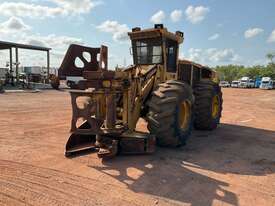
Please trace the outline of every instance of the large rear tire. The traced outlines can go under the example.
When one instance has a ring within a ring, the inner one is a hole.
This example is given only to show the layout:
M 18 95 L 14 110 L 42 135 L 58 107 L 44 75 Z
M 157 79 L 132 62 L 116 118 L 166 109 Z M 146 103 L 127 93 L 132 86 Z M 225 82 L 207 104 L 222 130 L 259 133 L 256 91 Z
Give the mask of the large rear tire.
M 211 130 L 216 129 L 219 123 L 220 123 L 220 119 L 222 114 L 222 105 L 223 101 L 221 89 L 218 84 L 210 80 L 203 80 L 201 81 L 195 85 L 194 93 L 195 97 L 195 107 L 194 105 L 195 115 L 194 126 L 196 129 L 203 130 Z
M 148 125 L 148 129 L 150 133 L 156 135 L 157 143 L 160 146 L 165 146 L 174 147 L 179 146 L 185 144 L 186 139 L 189 137 L 193 126 L 193 104 L 194 100 L 192 92 L 192 88 L 188 85 L 182 82 L 173 80 L 170 80 L 164 83 L 159 84 L 158 88 L 153 93 L 151 98 L 148 103 L 149 109 L 147 116 Z

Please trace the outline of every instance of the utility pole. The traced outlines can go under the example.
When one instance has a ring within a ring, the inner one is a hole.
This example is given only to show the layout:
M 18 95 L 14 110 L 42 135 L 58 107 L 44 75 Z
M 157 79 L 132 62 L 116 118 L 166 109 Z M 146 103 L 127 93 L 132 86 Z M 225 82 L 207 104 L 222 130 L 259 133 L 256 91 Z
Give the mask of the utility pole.
M 15 64 L 16 68 L 16 84 L 18 84 L 19 80 L 19 64 L 18 53 L 18 49 L 16 46 L 15 50 L 15 54 L 16 60 Z
M 13 71 L 12 56 L 12 48 L 10 48 L 10 61 L 9 65 L 10 67 L 9 76 L 11 80 L 11 85 L 14 86 L 14 82 Z

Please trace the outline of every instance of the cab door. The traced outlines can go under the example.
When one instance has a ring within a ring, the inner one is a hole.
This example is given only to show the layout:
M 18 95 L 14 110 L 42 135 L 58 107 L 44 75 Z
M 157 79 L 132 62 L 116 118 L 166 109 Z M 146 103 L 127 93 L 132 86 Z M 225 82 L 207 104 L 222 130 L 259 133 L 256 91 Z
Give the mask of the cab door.
M 178 47 L 178 43 L 175 41 L 171 40 L 167 40 L 166 45 L 166 53 L 167 57 L 166 66 L 166 70 L 167 74 L 166 75 L 166 79 L 176 79 L 177 73 L 177 63 Z

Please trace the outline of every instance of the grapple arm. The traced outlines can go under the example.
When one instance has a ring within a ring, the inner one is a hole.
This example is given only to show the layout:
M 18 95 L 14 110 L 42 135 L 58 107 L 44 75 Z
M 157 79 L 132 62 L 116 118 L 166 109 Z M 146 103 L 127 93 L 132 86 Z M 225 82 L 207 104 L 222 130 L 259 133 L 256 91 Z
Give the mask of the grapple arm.
M 108 49 L 107 47 L 102 45 L 100 48 L 94 48 L 82 46 L 80 45 L 73 44 L 69 46 L 69 47 L 61 65 L 58 72 L 59 79 L 66 79 L 66 76 L 74 76 L 83 77 L 83 72 L 86 71 L 90 71 L 107 70 L 108 66 Z M 81 67 L 77 66 L 76 63 L 77 59 L 81 61 L 83 66 Z
M 141 107 L 145 98 L 152 87 L 156 68 L 148 68 L 148 71 L 142 73 L 135 67 L 126 70 L 114 71 L 107 70 L 107 47 L 103 46 L 100 48 L 90 48 L 77 45 L 71 45 L 64 59 L 59 72 L 60 77 L 65 76 L 74 75 L 83 77 L 83 79 L 77 83 L 80 90 L 70 90 L 73 113 L 71 124 L 71 135 L 66 146 L 66 156 L 76 152 L 93 148 L 99 148 L 99 157 L 115 155 L 119 150 L 123 153 L 151 153 L 154 149 L 155 137 L 149 134 L 134 132 L 135 126 L 138 119 Z M 78 68 L 74 61 L 78 58 L 83 62 L 83 68 Z M 90 62 L 84 56 L 84 52 L 88 52 L 91 56 Z M 79 101 L 84 96 L 87 100 L 81 107 Z M 81 125 L 76 125 L 80 119 L 84 120 Z M 99 55 L 98 59 L 95 58 Z

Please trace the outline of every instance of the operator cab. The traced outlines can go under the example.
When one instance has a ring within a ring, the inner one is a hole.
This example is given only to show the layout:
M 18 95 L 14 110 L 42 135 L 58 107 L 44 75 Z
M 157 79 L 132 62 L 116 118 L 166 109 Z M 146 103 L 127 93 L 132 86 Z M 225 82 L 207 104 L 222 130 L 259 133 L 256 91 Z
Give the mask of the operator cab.
M 147 29 L 141 30 L 139 27 L 131 29 L 133 30 L 127 34 L 130 36 L 132 43 L 133 61 L 135 65 L 162 65 L 166 71 L 166 73 L 170 78 L 175 79 L 176 77 L 178 62 L 178 56 L 179 44 L 183 42 L 184 37 L 182 32 L 178 31 L 175 33 L 168 32 L 167 28 L 164 28 L 162 24 L 156 24 L 153 29 Z

